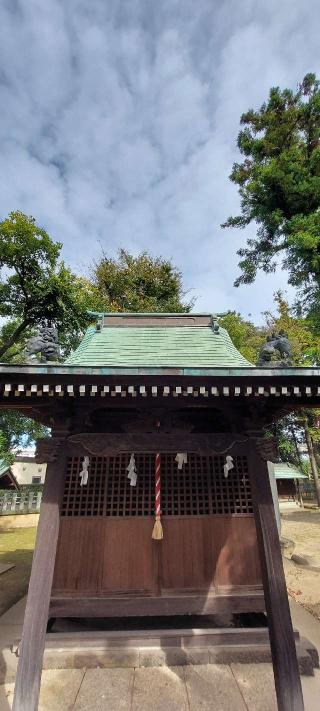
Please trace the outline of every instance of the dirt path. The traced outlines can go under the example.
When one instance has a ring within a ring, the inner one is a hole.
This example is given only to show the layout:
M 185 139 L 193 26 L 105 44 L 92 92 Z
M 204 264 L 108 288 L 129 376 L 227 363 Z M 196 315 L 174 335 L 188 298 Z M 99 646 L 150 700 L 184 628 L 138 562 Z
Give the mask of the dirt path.
M 320 512 L 303 510 L 282 513 L 282 522 L 281 533 L 283 537 L 290 539 L 296 543 L 293 553 L 311 558 L 314 564 L 320 566 Z M 313 614 L 318 619 L 320 619 L 320 573 L 297 564 L 284 557 L 284 566 L 288 590 L 289 594 L 299 603 Z

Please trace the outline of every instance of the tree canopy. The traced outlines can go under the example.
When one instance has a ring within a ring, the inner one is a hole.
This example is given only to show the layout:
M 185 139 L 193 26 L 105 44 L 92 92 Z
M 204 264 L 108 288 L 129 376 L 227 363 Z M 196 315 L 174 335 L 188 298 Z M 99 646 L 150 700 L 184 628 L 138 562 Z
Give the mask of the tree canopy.
M 135 257 L 122 248 L 118 253 L 117 259 L 103 255 L 100 261 L 95 264 L 93 271 L 93 284 L 104 305 L 104 309 L 111 311 L 144 312 L 189 312 L 194 302 L 184 302 L 185 294 L 183 289 L 181 272 L 173 266 L 170 260 L 159 257 L 153 257 L 145 251 Z
M 284 331 L 288 336 L 292 349 L 293 364 L 297 366 L 314 366 L 320 364 L 320 336 L 315 334 L 309 320 L 295 314 L 295 310 L 291 308 L 281 292 L 277 292 L 274 296 L 275 309 L 265 313 L 265 322 L 259 327 L 232 311 L 219 319 L 220 324 L 226 328 L 234 343 L 241 353 L 253 363 L 257 362 L 261 346 L 266 342 L 267 336 L 273 332 Z M 305 473 L 309 473 L 310 467 L 315 484 L 318 501 L 320 506 L 320 489 L 317 469 L 320 465 L 320 431 L 318 427 L 319 411 L 314 409 L 310 410 L 306 409 L 286 416 L 279 420 L 272 426 L 271 431 L 276 440 L 279 459 L 296 465 Z M 310 462 L 309 467 L 301 455 L 300 447 L 302 443 L 307 445 Z
M 242 115 L 241 122 L 243 127 L 238 136 L 238 146 L 244 158 L 243 162 L 234 164 L 230 178 L 238 187 L 241 199 L 241 214 L 228 219 L 223 226 L 244 228 L 252 222 L 257 224 L 257 235 L 255 239 L 248 239 L 246 247 L 239 249 L 241 275 L 236 279 L 235 285 L 253 282 L 259 269 L 268 272 L 274 271 L 277 256 L 282 253 L 284 267 L 288 270 L 290 283 L 300 289 L 305 304 L 309 310 L 310 300 L 319 304 L 320 280 L 320 85 L 314 74 L 307 74 L 295 92 L 289 89 L 272 88 L 267 102 L 257 111 L 251 109 Z
M 181 274 L 170 261 L 143 253 L 135 257 L 121 249 L 117 258 L 103 256 L 93 267 L 91 277 L 83 277 L 72 273 L 60 259 L 61 243 L 53 241 L 45 230 L 37 225 L 34 218 L 16 210 L 0 223 L 0 316 L 5 317 L 0 329 L 0 355 L 8 363 L 20 363 L 24 361 L 24 348 L 27 339 L 34 334 L 38 326 L 45 320 L 57 328 L 62 359 L 76 346 L 90 320 L 89 311 L 137 311 L 178 312 L 191 310 L 192 302 L 185 302 Z M 47 429 L 16 412 L 0 411 L 0 458 L 12 460 L 12 449 L 16 450 L 47 434 Z
M 27 417 L 22 416 L 20 413 L 12 410 L 0 410 L 0 458 L 9 463 L 14 462 L 14 452 L 19 451 L 22 447 L 25 448 L 31 445 L 35 440 L 48 435 L 49 430 L 42 425 Z
M 62 340 L 71 339 L 83 328 L 88 321 L 85 306 L 95 305 L 95 296 L 93 287 L 87 282 L 75 277 L 59 258 L 62 244 L 52 240 L 44 229 L 36 225 L 35 219 L 16 210 L 0 223 L 0 316 L 10 318 L 1 332 L 0 358 L 30 330 L 46 320 L 58 329 Z M 16 328 L 11 328 L 14 322 Z

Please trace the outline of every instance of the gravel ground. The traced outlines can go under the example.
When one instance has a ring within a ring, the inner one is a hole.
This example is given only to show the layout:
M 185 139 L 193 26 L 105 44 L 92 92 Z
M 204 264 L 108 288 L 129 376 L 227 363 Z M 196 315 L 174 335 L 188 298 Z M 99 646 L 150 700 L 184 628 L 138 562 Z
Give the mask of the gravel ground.
M 295 542 L 295 546 L 294 553 L 302 556 L 308 556 L 313 565 L 320 567 L 320 512 L 318 511 L 297 509 L 296 511 L 282 513 L 282 518 L 281 533 L 283 537 L 290 539 Z M 320 620 L 320 570 L 318 572 L 297 564 L 284 557 L 284 566 L 288 590 L 289 594 L 300 604 L 311 612 L 316 618 Z

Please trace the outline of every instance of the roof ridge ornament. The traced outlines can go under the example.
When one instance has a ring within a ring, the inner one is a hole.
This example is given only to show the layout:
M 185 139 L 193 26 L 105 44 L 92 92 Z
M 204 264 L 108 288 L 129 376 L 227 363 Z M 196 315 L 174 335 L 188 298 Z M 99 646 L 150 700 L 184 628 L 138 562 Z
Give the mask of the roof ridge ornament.
M 210 324 L 214 333 L 219 333 L 219 329 L 220 327 L 218 321 L 217 322 L 218 315 L 212 314 L 210 318 Z
M 97 332 L 101 332 L 103 328 L 103 316 L 101 316 L 97 319 L 95 327 Z

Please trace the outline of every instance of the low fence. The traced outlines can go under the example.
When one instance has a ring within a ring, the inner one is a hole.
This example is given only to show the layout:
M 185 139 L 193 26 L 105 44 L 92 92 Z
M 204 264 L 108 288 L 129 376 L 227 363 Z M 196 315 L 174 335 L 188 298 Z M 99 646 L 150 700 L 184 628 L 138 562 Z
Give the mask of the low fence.
M 0 491 L 0 515 L 26 514 L 39 512 L 42 495 L 42 490 L 37 490 L 33 491 L 29 489 L 25 490 L 15 491 Z
M 302 500 L 308 502 L 308 501 L 312 501 L 316 499 L 316 494 L 314 482 L 311 480 L 302 480 L 302 484 L 300 489 L 301 497 L 302 495 Z

